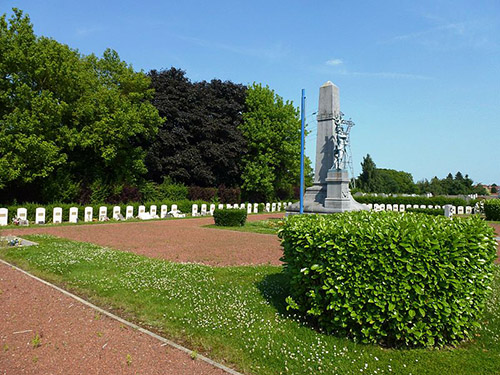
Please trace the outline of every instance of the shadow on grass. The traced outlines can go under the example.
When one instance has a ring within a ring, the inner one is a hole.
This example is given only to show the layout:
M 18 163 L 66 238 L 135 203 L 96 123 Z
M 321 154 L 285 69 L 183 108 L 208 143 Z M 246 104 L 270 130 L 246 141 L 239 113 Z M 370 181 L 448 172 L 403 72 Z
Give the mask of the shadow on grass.
M 290 294 L 290 285 L 288 277 L 284 272 L 268 274 L 260 281 L 255 284 L 263 297 L 267 301 L 276 309 L 278 313 L 284 316 L 290 316 L 290 312 L 286 310 L 287 304 L 285 300 Z

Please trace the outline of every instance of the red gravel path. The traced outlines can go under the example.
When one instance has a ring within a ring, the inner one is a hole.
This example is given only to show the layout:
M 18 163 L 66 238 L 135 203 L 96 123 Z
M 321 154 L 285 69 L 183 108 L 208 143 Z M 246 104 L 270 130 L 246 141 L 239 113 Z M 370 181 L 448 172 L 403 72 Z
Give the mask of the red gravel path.
M 94 310 L 55 290 L 7 266 L 0 264 L 0 374 L 66 374 L 167 374 L 171 375 L 192 374 L 208 374 L 221 375 L 226 373 L 200 360 L 194 360 L 187 354 L 169 346 L 164 346 L 157 340 L 103 315 L 96 314 Z M 40 346 L 36 347 L 32 341 L 37 333 L 40 337 Z
M 50 234 L 78 241 L 91 242 L 102 246 L 106 246 L 147 256 L 179 262 L 193 262 L 219 266 L 261 264 L 281 265 L 280 259 L 282 252 L 278 238 L 274 235 L 259 234 L 247 232 L 240 232 L 203 227 L 209 224 L 213 224 L 213 217 L 175 220 L 152 221 L 87 225 L 21 228 L 1 231 L 2 235 L 11 234 L 21 235 L 40 233 Z M 281 218 L 284 214 L 277 213 L 248 216 L 249 221 L 263 220 L 269 218 Z

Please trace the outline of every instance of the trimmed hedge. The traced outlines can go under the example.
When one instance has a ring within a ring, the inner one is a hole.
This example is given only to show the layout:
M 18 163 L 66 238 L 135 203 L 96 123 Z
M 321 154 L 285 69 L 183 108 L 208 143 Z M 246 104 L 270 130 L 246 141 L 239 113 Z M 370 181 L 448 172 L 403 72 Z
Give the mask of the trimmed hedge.
M 492 229 L 476 215 L 466 218 L 449 219 L 442 216 L 393 212 L 368 212 L 363 211 L 332 215 L 295 215 L 288 217 L 279 233 L 284 249 L 285 272 L 289 275 L 291 296 L 287 298 L 289 308 L 296 309 L 308 316 L 327 332 L 346 335 L 364 343 L 379 343 L 390 346 L 440 346 L 458 343 L 470 337 L 482 311 L 492 278 L 493 262 L 496 257 L 496 243 Z
M 405 212 L 420 213 L 426 214 L 428 215 L 437 216 L 444 215 L 444 209 L 439 209 L 421 208 L 407 208 L 406 207 Z
M 354 199 L 360 203 L 369 204 L 401 204 L 408 205 L 406 204 L 417 205 L 431 205 L 435 206 L 436 205 L 442 206 L 449 204 L 456 206 L 474 206 L 478 200 L 470 200 L 468 203 L 466 200 L 459 198 L 451 198 L 443 196 L 437 196 L 428 198 L 419 196 L 391 196 L 387 197 L 366 195 L 368 196 L 355 196 Z
M 236 209 L 221 209 L 223 210 L 216 209 L 213 214 L 215 225 L 220 226 L 243 226 L 245 223 L 247 218 L 247 214 L 246 210 Z
M 484 201 L 484 205 L 483 209 L 487 220 L 500 221 L 500 199 L 490 199 Z

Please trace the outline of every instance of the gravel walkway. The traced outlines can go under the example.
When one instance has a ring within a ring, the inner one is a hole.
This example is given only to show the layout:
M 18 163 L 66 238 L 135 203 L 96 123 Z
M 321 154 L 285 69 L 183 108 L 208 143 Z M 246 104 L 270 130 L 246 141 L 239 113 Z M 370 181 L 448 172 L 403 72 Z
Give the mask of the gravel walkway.
M 0 262 L 0 374 L 66 374 L 167 374 L 171 375 L 192 374 L 205 374 L 222 375 L 227 373 L 198 359 L 193 360 L 188 354 L 169 346 L 147 335 L 106 316 L 62 293 Z
M 15 234 L 20 236 L 28 234 L 44 233 L 79 241 L 91 242 L 102 246 L 106 246 L 147 256 L 179 262 L 192 262 L 218 266 L 246 265 L 255 264 L 266 264 L 281 265 L 280 259 L 282 252 L 278 238 L 274 235 L 259 234 L 247 232 L 240 232 L 203 227 L 213 223 L 213 218 L 205 218 L 119 223 L 87 225 L 20 228 L 1 231 L 2 235 Z M 269 218 L 283 218 L 283 213 L 250 215 L 248 221 L 263 220 Z

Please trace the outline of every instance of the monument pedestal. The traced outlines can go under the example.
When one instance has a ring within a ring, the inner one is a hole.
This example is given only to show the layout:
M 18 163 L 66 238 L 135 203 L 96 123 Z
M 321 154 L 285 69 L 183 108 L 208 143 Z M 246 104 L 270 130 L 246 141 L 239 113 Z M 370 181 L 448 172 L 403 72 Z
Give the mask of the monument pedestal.
M 326 183 L 316 183 L 311 187 L 307 189 L 304 195 L 304 207 L 303 212 L 306 214 L 323 214 L 340 213 L 350 211 L 369 210 L 369 206 L 356 202 L 350 193 L 349 186 L 349 178 L 346 170 L 330 170 L 327 174 Z M 300 214 L 300 202 L 287 207 L 287 215 Z

